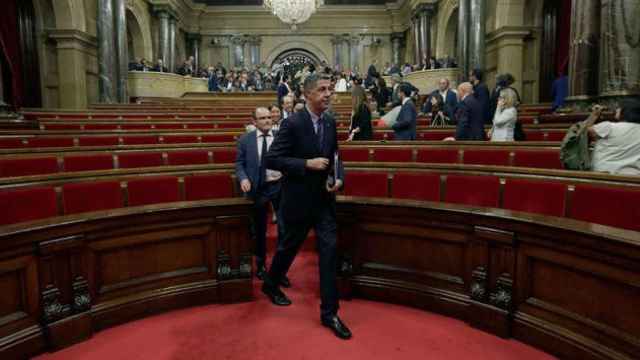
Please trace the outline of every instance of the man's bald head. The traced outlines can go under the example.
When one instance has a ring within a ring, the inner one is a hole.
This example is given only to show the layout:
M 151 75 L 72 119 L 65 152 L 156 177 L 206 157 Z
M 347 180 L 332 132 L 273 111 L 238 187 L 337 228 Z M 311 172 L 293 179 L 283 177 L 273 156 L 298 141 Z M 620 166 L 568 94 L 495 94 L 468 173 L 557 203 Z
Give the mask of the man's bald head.
M 464 82 L 458 86 L 458 95 L 460 99 L 462 99 L 467 95 L 471 94 L 473 91 L 473 86 L 472 84 L 468 82 Z

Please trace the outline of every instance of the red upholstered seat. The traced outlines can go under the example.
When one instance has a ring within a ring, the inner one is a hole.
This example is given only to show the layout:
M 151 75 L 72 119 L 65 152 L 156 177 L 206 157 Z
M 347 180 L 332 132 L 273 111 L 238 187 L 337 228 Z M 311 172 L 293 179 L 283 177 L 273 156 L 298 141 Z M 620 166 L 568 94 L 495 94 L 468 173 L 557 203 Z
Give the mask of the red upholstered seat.
M 547 135 L 547 141 L 562 141 L 564 138 L 566 134 L 566 131 L 549 131 Z
M 217 127 L 220 129 L 233 129 L 244 128 L 245 126 L 245 124 L 241 122 L 220 122 Z
M 233 186 L 231 177 L 227 174 L 215 174 L 211 175 L 198 175 L 186 177 L 184 178 L 185 190 L 185 197 L 187 201 L 203 200 L 208 199 L 224 198 L 233 197 Z
M 438 131 L 425 131 L 421 133 L 424 136 L 420 136 L 421 139 L 427 141 L 440 141 L 446 138 L 454 135 L 453 133 Z
M 498 177 L 494 176 L 453 175 L 447 175 L 445 202 L 487 207 L 498 207 L 499 201 L 499 190 L 500 186 Z
M 557 169 L 563 169 L 560 159 L 559 150 L 515 150 L 515 156 L 513 165 L 520 167 L 546 168 Z
M 521 124 L 533 124 L 537 116 L 531 115 L 522 115 L 518 117 L 518 122 L 519 120 Z
M 128 206 L 137 206 L 160 203 L 175 202 L 180 200 L 179 194 L 178 179 L 175 177 L 155 177 L 151 178 L 144 178 L 132 180 L 128 182 Z
M 176 165 L 186 165 L 201 164 L 205 164 L 209 163 L 208 151 L 204 150 L 193 150 L 189 151 L 178 151 L 168 152 L 168 164 L 173 166 Z
M 0 160 L 0 177 L 9 177 L 22 176 L 57 173 L 59 169 L 56 157 L 42 157 L 40 158 L 7 159 Z
M 121 127 L 122 130 L 146 130 L 151 129 L 151 124 L 122 124 Z
M 59 123 L 47 124 L 46 123 L 42 125 L 44 125 L 44 129 L 47 130 L 78 130 L 82 129 L 80 124 L 57 124 Z
M 147 136 L 123 136 L 123 144 L 128 145 L 133 145 L 154 144 L 159 144 L 158 136 L 154 135 L 149 135 Z
M 118 125 L 116 124 L 87 124 L 84 126 L 85 130 L 116 130 L 118 129 Z
M 340 149 L 340 155 L 343 161 L 355 161 L 364 162 L 369 161 L 369 149 L 365 148 L 344 148 L 344 147 Z
M 433 163 L 448 163 L 457 164 L 459 161 L 459 153 L 457 149 L 419 149 L 417 153 L 416 162 Z
M 617 227 L 636 231 L 640 231 L 640 189 L 636 188 L 609 187 L 588 185 L 576 185 L 569 211 L 569 216 L 574 219 Z
M 217 150 L 213 152 L 214 163 L 234 163 L 236 160 L 236 150 L 235 148 L 233 149 L 223 149 Z
M 488 165 L 509 166 L 509 150 L 485 150 L 465 149 L 463 155 L 463 163 L 465 164 Z
M 544 132 L 535 130 L 527 130 L 526 132 L 525 130 L 526 141 L 545 141 L 545 139 Z
M 79 146 L 115 146 L 119 144 L 118 136 L 95 136 L 93 137 L 79 137 Z
M 202 142 L 205 143 L 229 142 L 235 142 L 236 140 L 233 134 L 219 134 L 217 135 L 203 135 L 202 138 Z
M 74 142 L 72 137 L 57 138 L 43 137 L 38 137 L 34 138 L 28 138 L 28 142 L 30 147 L 74 147 Z
M 379 140 L 392 139 L 394 135 L 390 133 L 385 131 L 374 131 L 372 135 L 372 140 Z M 348 137 L 348 133 L 343 133 L 345 134 L 344 139 L 340 139 L 340 133 L 339 136 L 339 140 L 346 140 Z
M 506 209 L 562 217 L 565 211 L 565 196 L 567 185 L 555 182 L 524 180 L 526 179 L 507 179 L 505 186 L 504 184 L 503 206 Z
M 55 217 L 57 214 L 56 195 L 53 187 L 37 187 L 39 188 L 17 189 L 11 189 L 0 192 L 0 225 L 4 225 L 36 220 L 51 217 Z
M 65 214 L 72 214 L 118 208 L 123 206 L 123 198 L 119 181 L 108 181 L 106 182 L 94 182 L 67 184 L 63 186 L 63 205 Z
M 393 178 L 392 187 L 392 192 L 391 196 L 394 198 L 419 200 L 428 201 L 440 201 L 440 174 L 424 173 L 396 173 Z
M 192 143 L 198 143 L 198 137 L 194 135 L 177 135 L 173 136 L 164 136 L 162 141 L 166 144 L 171 144 Z
M 381 197 L 388 197 L 388 182 L 386 173 L 362 172 L 346 172 L 346 176 L 344 190 L 345 195 L 354 196 Z
M 65 155 L 64 162 L 64 169 L 66 172 L 83 171 L 106 170 L 113 169 L 114 167 L 113 158 L 111 154 L 92 154 L 94 155 L 66 156 Z
M 348 138 L 348 133 L 346 132 L 338 132 L 337 135 L 338 141 L 346 141 Z M 374 139 L 376 139 L 376 134 L 378 133 L 374 133 L 373 136 Z
M 184 128 L 183 124 L 175 123 L 158 123 L 160 124 L 156 124 L 155 127 L 157 129 L 182 129 Z
M 119 165 L 120 168 L 130 168 L 149 167 L 162 166 L 164 165 L 161 152 L 150 152 L 148 153 L 124 153 L 118 155 Z
M 22 138 L 3 138 L 1 139 L 0 140 L 0 148 L 21 148 L 25 146 L 22 142 Z
M 191 123 L 187 125 L 188 129 L 212 129 L 214 128 L 214 124 L 212 123 Z
M 373 160 L 379 162 L 412 162 L 412 149 L 410 148 L 399 149 L 385 148 L 378 148 L 374 150 Z

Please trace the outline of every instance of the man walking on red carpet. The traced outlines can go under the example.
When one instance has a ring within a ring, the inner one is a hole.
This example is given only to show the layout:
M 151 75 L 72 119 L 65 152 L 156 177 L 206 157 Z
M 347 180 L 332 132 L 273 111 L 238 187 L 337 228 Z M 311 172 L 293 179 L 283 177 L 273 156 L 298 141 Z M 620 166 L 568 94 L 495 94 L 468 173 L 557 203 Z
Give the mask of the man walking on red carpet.
M 331 329 L 338 338 L 347 339 L 351 338 L 351 332 L 337 316 L 338 308 L 336 236 L 336 219 L 335 192 L 343 186 L 344 173 L 341 162 L 337 161 L 338 144 L 335 120 L 325 113 L 329 106 L 332 93 L 330 89 L 330 77 L 313 73 L 304 81 L 304 92 L 307 103 L 305 110 L 296 113 L 284 121 L 265 159 L 267 167 L 284 173 L 282 188 L 280 214 L 284 227 L 283 237 L 280 241 L 269 272 L 261 289 L 275 305 L 286 306 L 292 303 L 279 287 L 277 279 L 281 279 L 287 272 L 311 228 L 315 229 L 319 258 L 321 298 L 321 323 Z

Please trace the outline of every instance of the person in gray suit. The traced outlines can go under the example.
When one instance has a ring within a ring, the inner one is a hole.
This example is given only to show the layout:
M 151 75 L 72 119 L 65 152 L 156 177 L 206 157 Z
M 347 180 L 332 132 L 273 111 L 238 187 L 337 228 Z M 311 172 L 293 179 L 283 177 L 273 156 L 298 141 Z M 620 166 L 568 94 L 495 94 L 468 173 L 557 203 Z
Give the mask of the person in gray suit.
M 405 83 L 401 83 L 398 89 L 398 92 L 402 106 L 395 124 L 392 127 L 395 133 L 395 140 L 415 140 L 417 136 L 416 132 L 417 118 L 417 113 L 416 108 L 411 98 L 412 89 L 410 85 Z

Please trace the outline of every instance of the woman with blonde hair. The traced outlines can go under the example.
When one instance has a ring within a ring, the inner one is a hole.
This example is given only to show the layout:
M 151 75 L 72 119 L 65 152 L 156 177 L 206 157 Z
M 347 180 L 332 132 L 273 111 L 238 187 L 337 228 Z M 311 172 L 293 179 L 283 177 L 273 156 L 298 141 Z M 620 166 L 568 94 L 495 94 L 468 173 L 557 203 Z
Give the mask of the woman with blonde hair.
M 359 86 L 355 86 L 352 92 L 352 118 L 349 137 L 348 141 L 355 140 L 371 140 L 372 136 L 371 113 L 368 105 L 367 96 L 363 88 Z
M 493 126 L 490 132 L 491 141 L 514 141 L 514 133 L 518 116 L 516 107 L 518 99 L 517 95 L 513 89 L 506 88 L 501 90 L 498 98 L 498 102 L 495 114 L 493 120 Z

